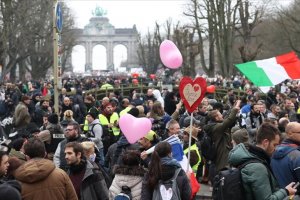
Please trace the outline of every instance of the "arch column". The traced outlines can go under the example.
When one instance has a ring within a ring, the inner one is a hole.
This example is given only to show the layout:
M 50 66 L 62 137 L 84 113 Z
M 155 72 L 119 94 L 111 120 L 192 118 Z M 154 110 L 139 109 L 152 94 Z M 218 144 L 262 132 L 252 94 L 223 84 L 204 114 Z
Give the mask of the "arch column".
M 93 51 L 92 47 L 92 43 L 89 41 L 87 41 L 85 45 L 86 51 L 86 58 L 85 71 L 89 71 L 88 70 L 92 71 L 92 51 Z
M 107 42 L 107 69 L 110 70 L 114 71 L 113 55 L 113 43 L 114 42 L 111 41 Z

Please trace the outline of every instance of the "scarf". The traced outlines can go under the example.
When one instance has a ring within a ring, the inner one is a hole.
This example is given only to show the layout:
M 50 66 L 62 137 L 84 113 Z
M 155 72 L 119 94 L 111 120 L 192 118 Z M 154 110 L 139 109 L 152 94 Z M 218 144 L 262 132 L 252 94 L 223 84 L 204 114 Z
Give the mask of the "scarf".
M 87 163 L 86 159 L 83 158 L 78 165 L 72 165 L 74 164 L 70 165 L 69 171 L 70 169 L 71 174 L 77 174 L 86 168 Z

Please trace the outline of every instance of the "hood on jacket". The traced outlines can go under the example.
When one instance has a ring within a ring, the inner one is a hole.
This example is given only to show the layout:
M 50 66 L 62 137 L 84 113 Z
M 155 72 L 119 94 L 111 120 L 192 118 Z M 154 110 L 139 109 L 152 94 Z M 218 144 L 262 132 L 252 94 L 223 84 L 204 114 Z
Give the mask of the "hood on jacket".
M 100 124 L 98 117 L 97 120 L 96 118 L 93 122 L 92 121 L 90 125 L 96 124 Z
M 16 179 L 22 182 L 29 183 L 33 183 L 38 182 L 47 178 L 52 172 L 55 168 L 55 166 L 53 162 L 49 160 L 40 158 L 38 159 L 32 159 L 28 161 L 22 165 L 17 169 L 15 177 L 16 177 Z
M 288 145 L 290 144 L 294 144 L 294 142 L 287 140 L 286 140 L 282 142 L 282 144 L 277 146 L 273 154 L 272 153 L 272 158 L 275 159 L 281 159 L 286 156 L 286 155 L 292 151 L 297 149 L 297 147 Z
M 251 159 L 256 158 L 256 157 L 249 152 L 243 143 L 240 143 L 232 149 L 229 153 L 228 160 L 229 164 L 234 165 L 232 166 L 237 166 Z

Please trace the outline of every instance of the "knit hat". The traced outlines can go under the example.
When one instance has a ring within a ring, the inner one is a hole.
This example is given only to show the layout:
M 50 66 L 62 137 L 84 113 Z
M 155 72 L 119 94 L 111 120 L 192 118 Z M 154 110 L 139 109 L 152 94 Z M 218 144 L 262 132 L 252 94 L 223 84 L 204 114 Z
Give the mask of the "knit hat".
M 192 127 L 192 138 L 193 138 L 197 141 L 198 141 L 198 137 L 197 139 L 198 133 L 198 129 L 194 127 Z M 185 132 L 189 134 L 190 134 L 190 127 L 188 127 L 184 129 L 184 133 Z
M 233 139 L 236 143 L 237 144 L 248 142 L 249 137 L 248 133 L 246 129 L 242 129 L 238 130 L 233 133 L 232 134 L 232 141 Z
M 48 116 L 48 121 L 53 124 L 57 124 L 58 122 L 58 115 L 55 113 L 53 113 Z
M 156 136 L 156 133 L 152 130 L 150 130 L 146 136 L 143 137 L 145 138 L 151 142 L 152 141 L 153 141 Z
M 135 117 L 138 117 L 139 115 L 139 110 L 136 108 L 131 108 L 128 112 L 128 114 L 130 114 Z
M 99 112 L 95 110 L 91 110 L 91 111 L 86 114 L 89 115 L 94 119 L 97 119 L 99 114 Z

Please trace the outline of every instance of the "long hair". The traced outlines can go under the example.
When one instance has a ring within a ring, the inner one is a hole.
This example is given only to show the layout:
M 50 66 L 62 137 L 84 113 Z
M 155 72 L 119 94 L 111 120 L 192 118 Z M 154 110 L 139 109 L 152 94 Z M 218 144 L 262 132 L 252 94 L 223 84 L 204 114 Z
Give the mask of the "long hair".
M 150 118 L 154 118 L 155 119 L 160 118 L 164 116 L 164 110 L 160 102 L 156 101 L 155 101 L 152 108 L 150 112 Z
M 157 144 L 153 153 L 152 152 L 151 160 L 149 165 L 149 169 L 148 186 L 150 190 L 154 190 L 154 189 L 158 182 L 161 178 L 162 171 L 161 158 L 168 156 L 172 151 L 171 145 L 167 142 L 161 142 Z

